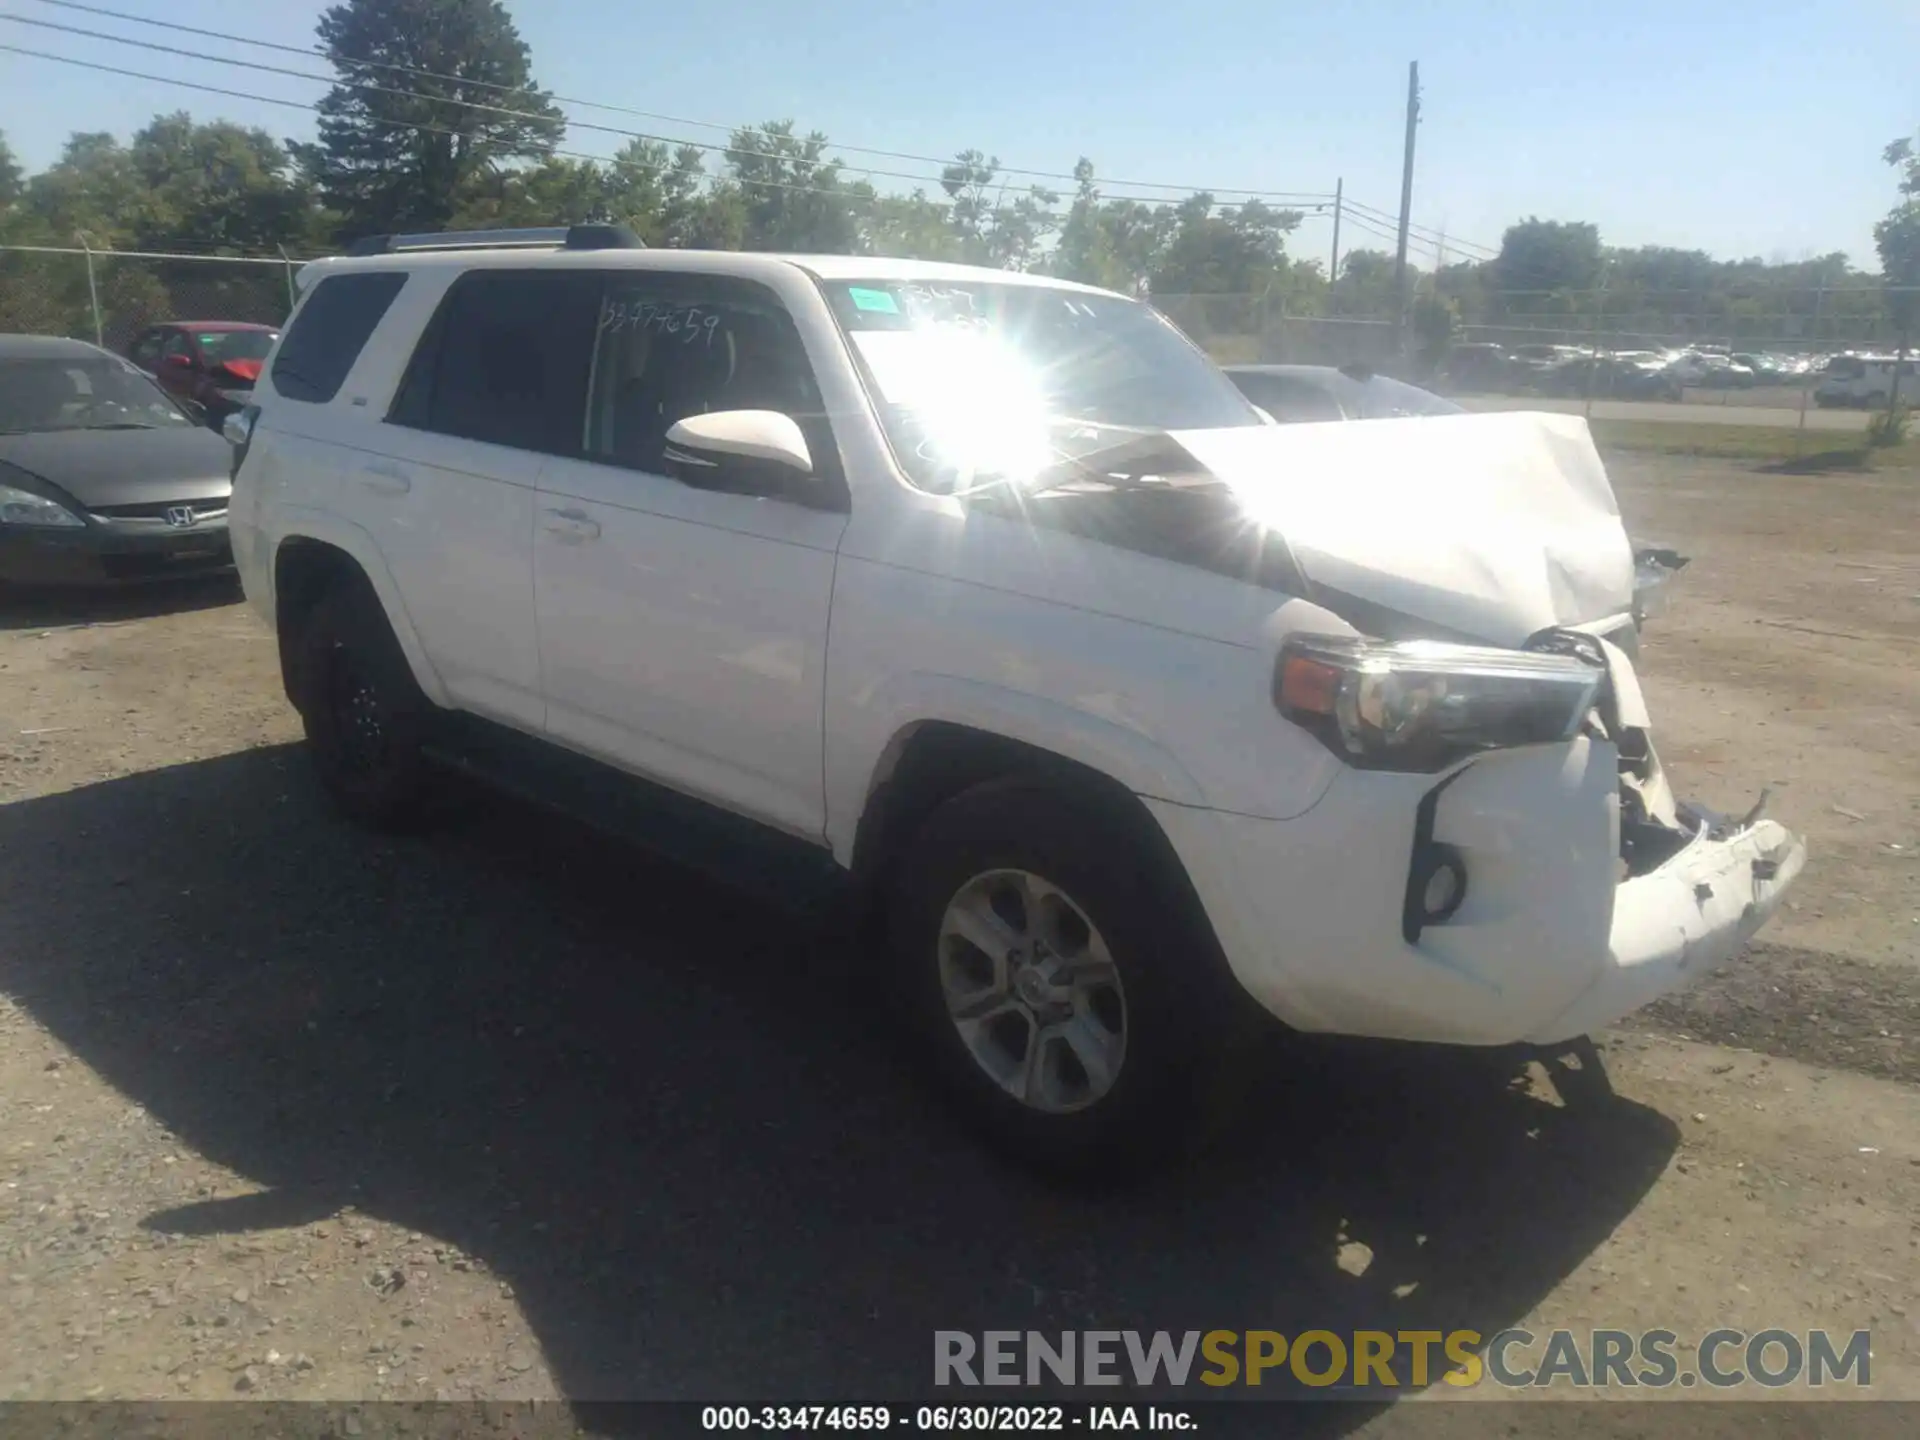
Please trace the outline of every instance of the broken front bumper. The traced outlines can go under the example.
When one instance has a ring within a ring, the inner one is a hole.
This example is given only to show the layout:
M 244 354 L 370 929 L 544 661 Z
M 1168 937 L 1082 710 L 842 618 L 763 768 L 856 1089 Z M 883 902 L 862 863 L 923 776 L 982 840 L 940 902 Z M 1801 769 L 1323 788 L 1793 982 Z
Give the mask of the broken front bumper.
M 1564 1012 L 1526 1038 L 1536 1043 L 1554 1043 L 1584 1035 L 1613 1023 L 1664 994 L 1690 983 L 1732 958 L 1772 915 L 1806 863 L 1806 843 L 1776 822 L 1761 819 L 1721 840 L 1701 836 L 1653 872 L 1625 881 L 1616 889 L 1607 964 L 1589 989 Z
M 1606 1025 L 1731 958 L 1775 910 L 1806 861 L 1804 843 L 1773 821 L 1753 820 L 1729 826 L 1707 820 L 1674 835 L 1671 854 L 1622 880 L 1620 753 L 1607 741 L 1584 736 L 1564 744 L 1484 755 L 1435 792 L 1435 777 L 1344 770 L 1314 808 L 1291 820 L 1275 821 L 1147 801 L 1188 870 L 1236 978 L 1265 1008 L 1296 1029 L 1398 1039 L 1479 1045 L 1557 1043 Z M 1460 859 L 1467 877 L 1464 901 L 1445 920 L 1409 928 L 1405 916 L 1414 833 L 1423 801 L 1431 816 L 1431 838 Z

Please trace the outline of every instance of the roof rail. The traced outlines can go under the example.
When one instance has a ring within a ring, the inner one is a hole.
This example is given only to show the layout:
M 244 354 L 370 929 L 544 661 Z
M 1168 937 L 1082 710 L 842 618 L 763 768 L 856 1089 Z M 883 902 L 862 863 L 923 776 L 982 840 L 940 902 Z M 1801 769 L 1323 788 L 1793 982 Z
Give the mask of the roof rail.
M 580 224 L 566 226 L 369 236 L 351 243 L 345 253 L 350 257 L 396 253 L 478 249 L 555 248 L 566 250 L 634 249 L 646 248 L 645 243 L 628 227 L 609 224 Z

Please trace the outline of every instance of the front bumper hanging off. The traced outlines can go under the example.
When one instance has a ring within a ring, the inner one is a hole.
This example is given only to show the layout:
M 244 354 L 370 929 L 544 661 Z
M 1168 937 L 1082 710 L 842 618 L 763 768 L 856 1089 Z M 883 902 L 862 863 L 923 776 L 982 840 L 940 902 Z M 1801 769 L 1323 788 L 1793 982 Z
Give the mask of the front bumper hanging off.
M 1601 1029 L 1671 991 L 1681 988 L 1733 958 L 1774 913 L 1805 865 L 1806 843 L 1775 821 L 1753 818 L 1719 839 L 1707 831 L 1651 873 L 1627 880 L 1616 888 L 1606 967 L 1590 988 L 1562 1013 L 1527 1038 L 1537 1043 L 1556 1043 Z
M 1312 808 L 1291 819 L 1267 819 L 1146 800 L 1194 882 L 1236 979 L 1269 1012 L 1299 1030 L 1468 1045 L 1555 1044 L 1598 1030 L 1733 958 L 1776 911 L 1807 861 L 1805 841 L 1755 812 L 1732 822 L 1675 801 L 1650 741 L 1644 703 L 1628 656 L 1606 643 L 1610 685 L 1603 729 L 1559 744 L 1485 753 L 1446 777 L 1344 769 Z M 1463 900 L 1442 918 L 1416 926 L 1408 921 L 1424 842 L 1459 863 L 1466 876 Z

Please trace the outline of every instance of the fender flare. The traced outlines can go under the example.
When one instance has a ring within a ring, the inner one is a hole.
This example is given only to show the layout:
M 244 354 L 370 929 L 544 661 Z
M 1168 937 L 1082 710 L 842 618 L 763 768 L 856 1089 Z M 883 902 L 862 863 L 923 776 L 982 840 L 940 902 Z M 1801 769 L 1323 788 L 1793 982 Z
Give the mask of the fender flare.
M 272 537 L 270 574 L 276 574 L 281 547 L 290 540 L 309 540 L 326 544 L 348 555 L 359 567 L 372 586 L 420 688 L 433 704 L 445 708 L 450 706 L 444 683 L 424 651 L 399 589 L 372 535 L 361 527 L 327 512 L 310 507 L 280 507 Z M 278 601 L 276 580 L 275 606 L 277 614 Z
M 877 791 L 889 779 L 916 732 L 926 724 L 943 724 L 977 731 L 1060 757 L 1103 775 L 1137 797 L 1193 806 L 1206 805 L 1200 786 L 1175 756 L 1154 738 L 1118 722 L 1075 707 L 985 681 L 925 672 L 915 672 L 892 678 L 862 700 L 858 730 L 886 737 L 869 753 L 858 754 L 842 773 L 846 781 L 858 777 L 857 805 L 845 813 L 829 814 L 829 839 L 837 859 L 850 867 L 860 820 Z

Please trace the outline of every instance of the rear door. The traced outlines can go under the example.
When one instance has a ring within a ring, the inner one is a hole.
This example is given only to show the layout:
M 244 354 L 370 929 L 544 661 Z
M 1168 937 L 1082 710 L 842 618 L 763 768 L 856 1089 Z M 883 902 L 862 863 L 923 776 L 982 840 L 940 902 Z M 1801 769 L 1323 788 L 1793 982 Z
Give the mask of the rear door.
M 584 274 L 559 270 L 482 268 L 455 279 L 424 332 L 380 431 L 377 451 L 356 458 L 350 487 L 361 522 L 377 539 L 416 631 L 449 696 L 463 708 L 537 733 L 545 724 L 534 616 L 531 545 L 536 481 L 546 456 L 580 444 L 598 283 Z

